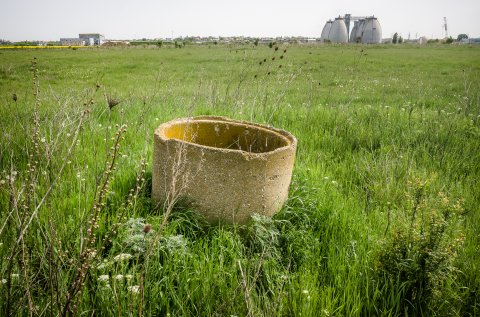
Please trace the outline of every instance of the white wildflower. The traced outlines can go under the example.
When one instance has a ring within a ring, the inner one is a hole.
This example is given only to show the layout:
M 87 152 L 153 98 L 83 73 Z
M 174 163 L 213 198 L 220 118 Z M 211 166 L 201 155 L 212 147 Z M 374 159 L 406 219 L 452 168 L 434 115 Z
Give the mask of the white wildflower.
M 6 279 L 2 279 L 0 282 L 2 283 L 0 284 L 6 284 L 7 282 L 7 280 Z
M 103 291 L 107 291 L 111 290 L 111 286 L 107 281 L 107 283 L 100 286 L 100 289 Z
M 16 273 L 12 274 L 11 273 L 11 278 L 14 279 L 15 279 L 19 278 L 19 274 L 14 274 Z
M 126 281 L 130 281 L 133 277 L 134 276 L 130 274 L 126 274 L 128 275 L 125 275 L 125 278 L 128 280 Z
M 115 280 L 119 281 L 123 281 L 124 277 L 124 276 L 120 274 L 115 276 Z
M 128 289 L 128 291 L 134 294 L 138 294 L 140 290 L 140 287 L 137 285 L 132 285 L 134 286 L 129 286 Z
M 100 282 L 108 282 L 109 280 L 109 275 L 100 275 L 97 280 Z
M 132 255 L 127 253 L 122 253 L 114 257 L 114 261 L 116 262 L 128 260 L 128 259 L 132 258 Z
M 46 141 L 45 137 L 42 137 L 40 141 L 43 143 L 47 142 Z
M 301 293 L 305 294 L 309 294 L 309 291 L 305 289 L 301 291 L 303 292 Z
M 101 270 L 110 266 L 111 264 L 111 262 L 109 262 L 105 259 L 104 258 L 103 263 L 99 264 L 97 267 L 98 270 Z

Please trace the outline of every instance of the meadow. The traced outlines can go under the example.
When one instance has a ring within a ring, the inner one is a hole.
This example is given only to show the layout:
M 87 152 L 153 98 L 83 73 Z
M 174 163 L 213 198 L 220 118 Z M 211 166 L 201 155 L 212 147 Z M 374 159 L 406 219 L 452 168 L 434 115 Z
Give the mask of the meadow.
M 55 316 L 59 315 L 144 316 L 477 316 L 480 309 L 480 47 L 444 45 L 419 46 L 305 45 L 234 45 L 186 46 L 182 48 L 154 47 L 40 50 L 0 50 L 0 316 Z M 266 124 L 292 132 L 299 142 L 288 202 L 272 219 L 256 215 L 247 226 L 209 225 L 187 204 L 178 203 L 170 214 L 150 202 L 153 131 L 160 123 L 176 118 L 200 115 L 219 115 Z

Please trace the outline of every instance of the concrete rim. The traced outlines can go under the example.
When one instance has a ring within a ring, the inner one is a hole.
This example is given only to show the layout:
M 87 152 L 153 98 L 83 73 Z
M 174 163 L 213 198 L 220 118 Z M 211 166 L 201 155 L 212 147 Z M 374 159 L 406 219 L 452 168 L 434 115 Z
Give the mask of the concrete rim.
M 217 151 L 224 152 L 237 153 L 262 156 L 263 155 L 268 155 L 284 151 L 290 148 L 296 148 L 297 140 L 292 134 L 284 130 L 275 128 L 267 125 L 259 124 L 241 120 L 236 120 L 221 116 L 197 116 L 193 117 L 189 117 L 176 119 L 161 124 L 155 131 L 155 137 L 157 137 L 163 142 L 170 141 L 174 141 L 187 144 L 190 146 Z M 237 125 L 242 125 L 264 131 L 265 132 L 270 135 L 284 139 L 287 145 L 276 148 L 273 150 L 258 153 L 237 149 L 231 149 L 204 145 L 175 138 L 167 138 L 164 134 L 165 129 L 176 124 L 195 122 L 193 121 L 202 122 L 209 122 L 216 123 L 214 122 L 229 123 Z

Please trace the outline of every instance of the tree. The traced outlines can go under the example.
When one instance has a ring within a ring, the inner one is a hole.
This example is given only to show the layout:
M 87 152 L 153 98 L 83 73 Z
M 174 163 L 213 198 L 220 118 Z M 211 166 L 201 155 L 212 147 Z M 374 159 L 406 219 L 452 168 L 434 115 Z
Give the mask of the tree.
M 399 33 L 395 32 L 392 39 L 392 43 L 395 44 L 397 43 L 398 39 L 398 34 Z
M 403 43 L 403 39 L 401 35 L 398 39 L 398 43 L 401 44 Z
M 259 40 L 257 37 L 254 42 L 254 45 L 257 46 L 258 46 Z
M 460 41 L 464 39 L 468 39 L 469 38 L 467 34 L 459 34 L 457 37 L 457 41 Z

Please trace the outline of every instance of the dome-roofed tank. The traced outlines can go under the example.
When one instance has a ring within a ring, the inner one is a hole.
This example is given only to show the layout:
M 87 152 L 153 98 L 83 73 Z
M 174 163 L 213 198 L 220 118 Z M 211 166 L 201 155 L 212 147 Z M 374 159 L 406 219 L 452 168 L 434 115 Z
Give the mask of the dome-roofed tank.
M 328 40 L 330 31 L 333 23 L 331 20 L 328 20 L 325 25 L 322 31 L 321 36 L 321 41 L 324 42 L 326 41 L 324 40 Z
M 361 42 L 367 44 L 376 44 L 381 43 L 382 37 L 382 32 L 381 27 L 376 17 L 370 17 L 365 20 L 361 39 Z
M 349 42 L 351 42 L 355 43 L 356 41 L 356 34 L 358 27 L 358 23 L 359 25 L 358 21 L 354 21 L 354 25 L 350 34 Z
M 335 17 L 335 21 L 332 24 L 329 35 L 328 39 L 333 43 L 347 43 L 348 39 L 348 37 L 346 25 L 344 19 L 340 17 L 336 18 Z

